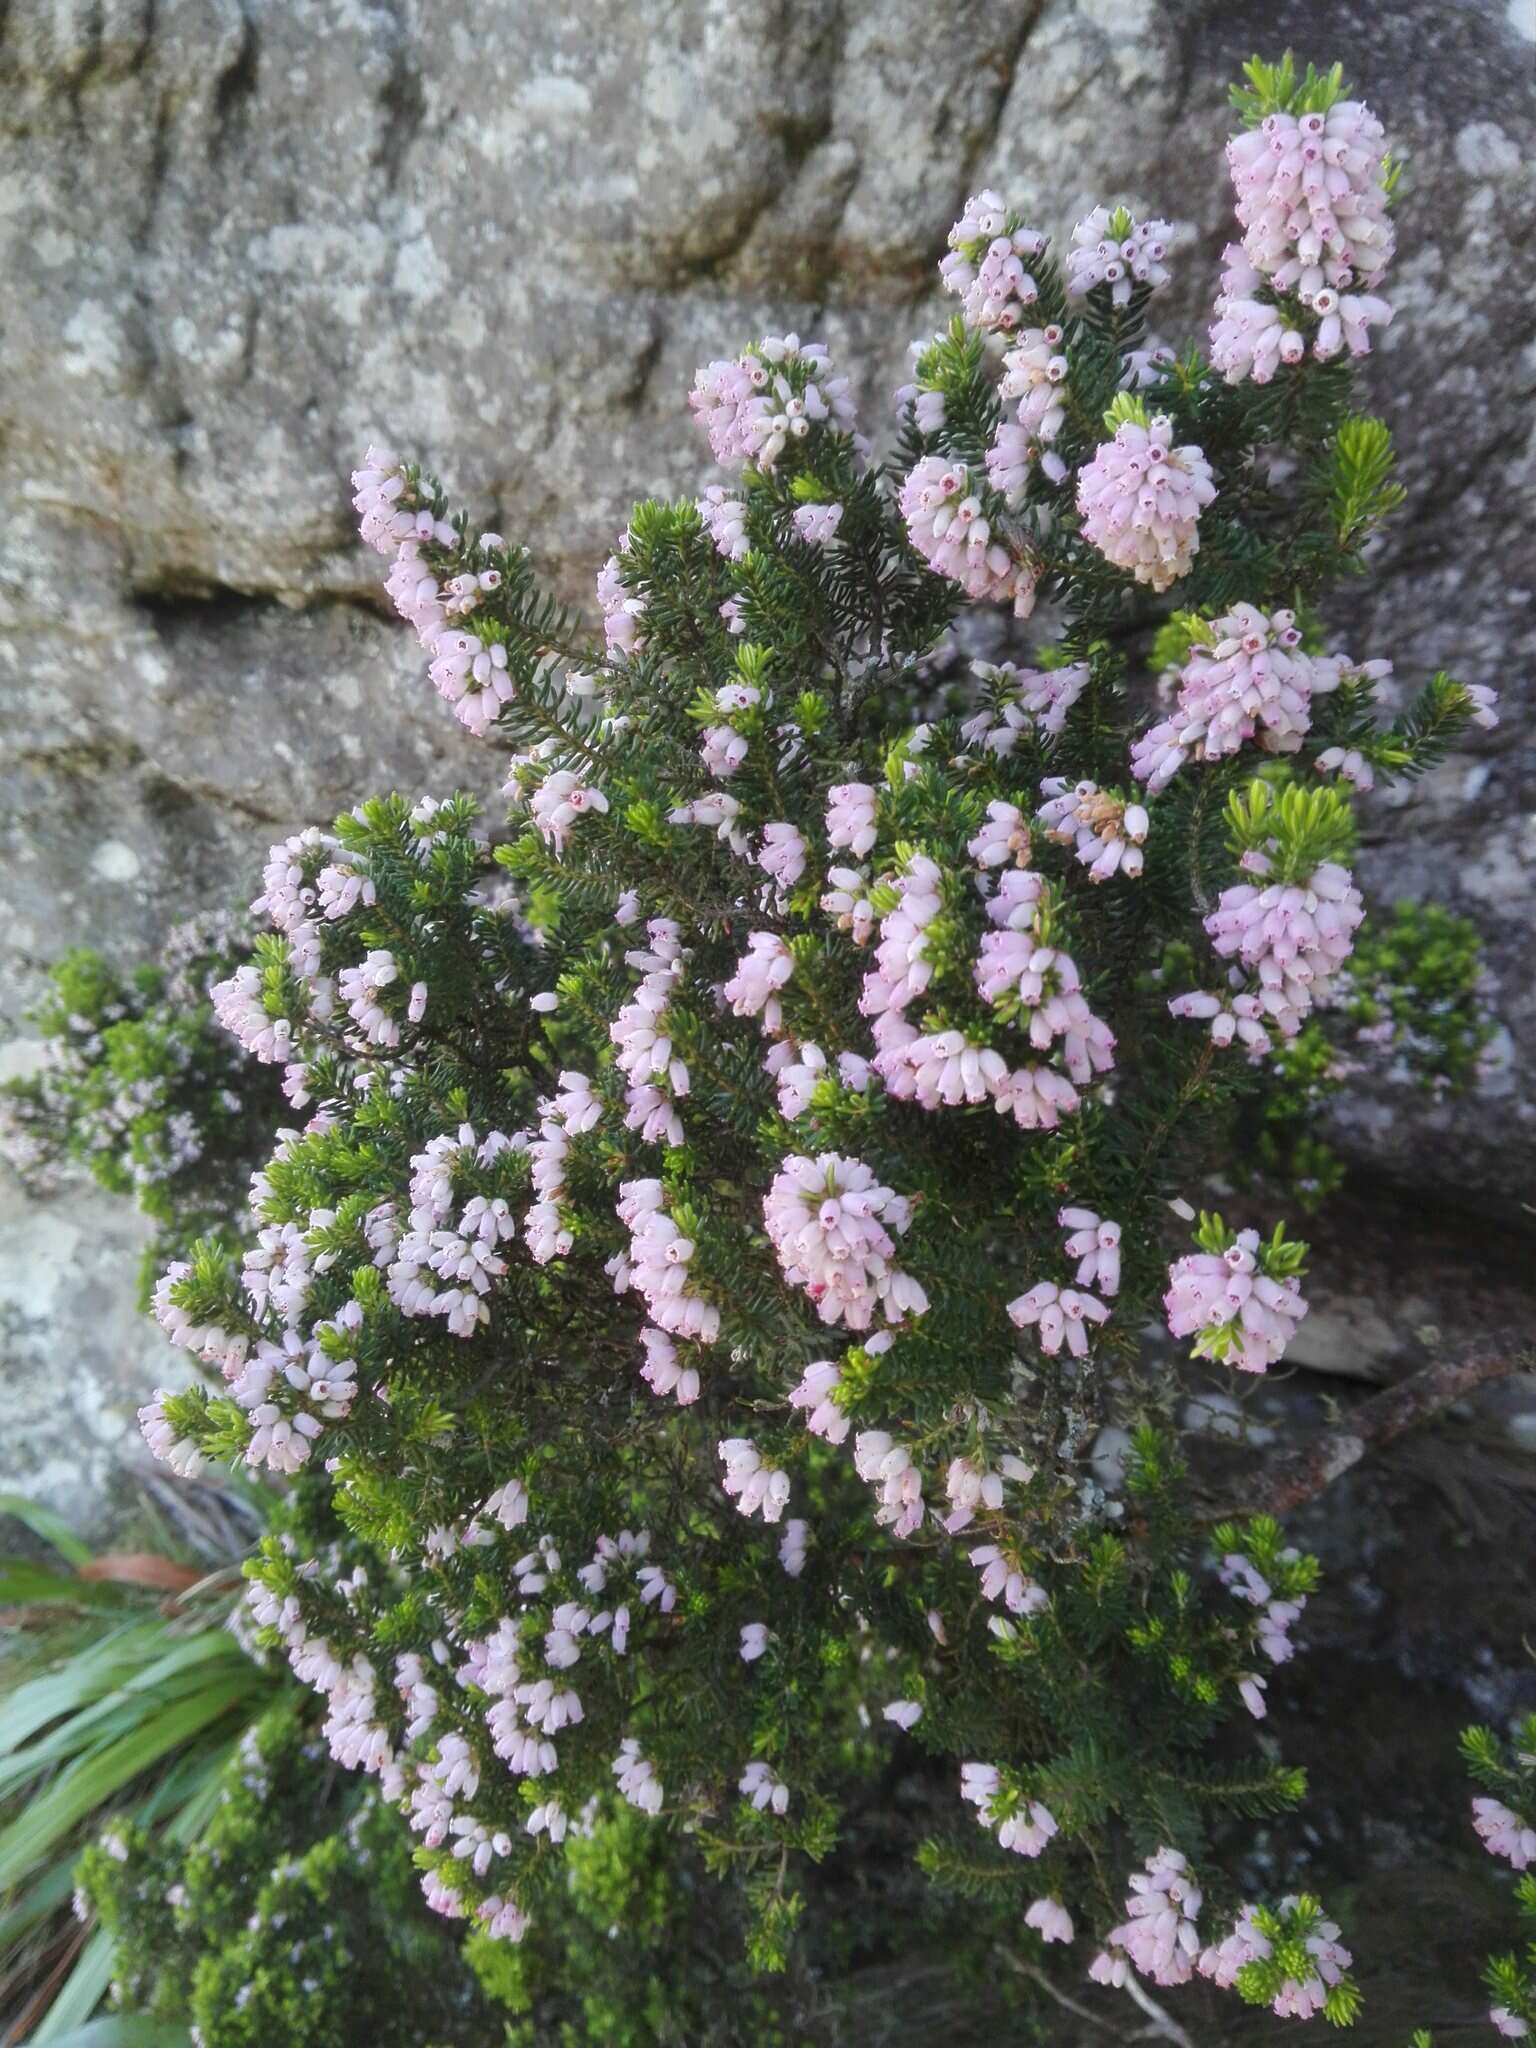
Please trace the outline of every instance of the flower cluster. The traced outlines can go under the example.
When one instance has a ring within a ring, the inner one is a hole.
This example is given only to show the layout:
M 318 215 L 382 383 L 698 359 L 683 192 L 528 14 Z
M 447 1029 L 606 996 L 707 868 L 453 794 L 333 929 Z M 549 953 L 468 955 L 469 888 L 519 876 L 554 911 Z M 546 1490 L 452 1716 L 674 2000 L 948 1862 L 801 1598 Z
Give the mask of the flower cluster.
M 1148 418 L 1144 410 L 1125 418 L 1079 474 L 1076 487 L 1083 537 L 1109 561 L 1155 591 L 1163 591 L 1189 572 L 1199 547 L 1199 516 L 1217 495 L 1210 465 L 1198 445 L 1173 445 L 1173 420 L 1165 414 Z
M 873 1171 L 861 1160 L 830 1154 L 787 1157 L 763 1201 L 763 1221 L 786 1279 L 805 1290 L 822 1322 L 866 1331 L 881 1312 L 892 1325 L 927 1312 L 928 1299 L 920 1283 L 894 1265 L 897 1238 L 910 1229 L 911 1203 L 877 1182 Z
M 987 189 L 967 200 L 963 214 L 948 234 L 950 253 L 940 261 L 940 276 L 946 288 L 961 298 L 967 322 L 979 328 L 1006 334 L 1019 325 L 1023 312 L 1036 303 L 1040 290 L 1026 265 L 1046 250 L 1046 238 L 1013 213 L 999 194 Z
M 688 403 L 708 436 L 712 452 L 720 466 L 737 471 L 749 465 L 771 471 L 791 444 L 805 442 L 814 427 L 825 425 L 835 432 L 851 432 L 855 416 L 847 378 L 836 375 L 825 347 L 792 334 L 766 338 L 731 361 L 718 360 L 699 370 Z M 717 544 L 727 555 L 734 551 L 727 500 L 711 498 L 710 528 Z
M 900 505 L 911 542 L 939 575 L 949 578 L 971 599 L 1011 603 L 1016 617 L 1027 618 L 1033 609 L 1037 570 L 1028 555 L 1001 533 L 996 531 L 987 511 L 987 486 L 967 468 L 935 455 L 920 459 L 901 486 Z
M 1307 1310 L 1292 1257 L 1281 1258 L 1250 1229 L 1229 1237 L 1216 1217 L 1213 1230 L 1202 1234 L 1209 1248 L 1180 1258 L 1168 1269 L 1169 1288 L 1163 1298 L 1169 1330 L 1177 1338 L 1193 1337 L 1195 1354 L 1232 1363 L 1241 1371 L 1259 1373 L 1280 1359 Z
M 1371 290 L 1388 268 L 1396 244 L 1389 214 L 1384 130 L 1369 109 L 1357 101 L 1335 100 L 1324 108 L 1270 111 L 1258 127 L 1233 138 L 1226 150 L 1243 240 L 1228 249 L 1212 339 L 1212 365 L 1230 381 L 1268 382 L 1280 363 L 1297 364 L 1309 350 L 1319 360 L 1329 360 L 1347 346 L 1352 356 L 1368 353 L 1370 329 L 1390 322 L 1392 307 Z
M 1211 761 L 1233 753 L 1252 739 L 1269 753 L 1296 753 L 1312 725 L 1312 698 L 1338 688 L 1343 662 L 1304 653 L 1294 612 L 1284 608 L 1268 616 L 1252 605 L 1240 604 L 1211 623 L 1209 641 L 1196 642 L 1178 676 L 1174 716 L 1151 727 L 1138 741 L 1131 755 L 1132 771 L 1154 794 L 1166 786 L 1185 760 Z M 1373 679 L 1386 672 L 1388 665 L 1372 665 Z
M 1073 296 L 1082 296 L 1100 286 L 1108 286 L 1112 305 L 1127 306 L 1137 285 L 1153 292 L 1167 283 L 1170 276 L 1163 262 L 1173 232 L 1169 223 L 1161 220 L 1135 221 L 1122 207 L 1114 212 L 1099 206 L 1074 227 L 1066 263 L 1067 289 Z

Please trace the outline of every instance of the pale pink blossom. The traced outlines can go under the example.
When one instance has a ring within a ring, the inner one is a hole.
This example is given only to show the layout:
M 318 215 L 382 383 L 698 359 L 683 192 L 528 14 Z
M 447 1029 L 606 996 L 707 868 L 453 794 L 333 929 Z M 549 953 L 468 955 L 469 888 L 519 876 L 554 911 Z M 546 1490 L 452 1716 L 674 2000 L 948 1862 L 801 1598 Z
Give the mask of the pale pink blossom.
M 638 1742 L 633 1738 L 625 1738 L 611 1765 L 620 1795 L 631 1805 L 652 1816 L 660 1812 L 664 1798 L 664 1789 L 651 1764 L 640 1752 Z
M 870 1168 L 858 1159 L 826 1152 L 815 1158 L 793 1154 L 775 1177 L 764 1203 L 765 1225 L 786 1278 L 805 1289 L 825 1324 L 842 1322 L 855 1331 L 868 1329 L 879 1310 L 892 1325 L 927 1310 L 928 1298 L 919 1284 L 893 1264 L 896 1240 L 911 1224 L 911 1204 L 878 1182 Z
M 1164 1846 L 1148 1859 L 1144 1872 L 1132 1873 L 1126 1905 L 1126 1920 L 1106 1937 L 1106 1948 L 1121 1951 L 1136 1971 L 1160 1986 L 1175 1986 L 1189 1982 L 1201 1951 L 1197 1923 L 1203 1898 L 1182 1854 Z
M 871 785 L 850 782 L 834 785 L 829 791 L 825 823 L 829 847 L 836 849 L 847 849 L 855 860 L 862 860 L 875 846 L 877 835 L 876 825 L 877 793 Z
M 932 455 L 920 459 L 901 486 L 900 505 L 910 539 L 936 572 L 959 584 L 972 599 L 1012 603 L 1015 616 L 1025 618 L 1032 612 L 1038 570 L 1031 561 L 995 533 L 984 506 L 982 481 L 963 466 Z
M 606 796 L 598 789 L 584 783 L 574 771 L 559 770 L 549 774 L 530 800 L 530 809 L 541 836 L 559 852 L 563 850 L 571 830 L 580 819 L 593 813 L 606 813 L 609 807 Z
M 1079 1288 L 1096 1287 L 1100 1294 L 1113 1297 L 1119 1290 L 1121 1270 L 1120 1252 L 1122 1229 L 1118 1223 L 1098 1216 L 1095 1212 L 1075 1207 L 1066 1207 L 1058 1211 L 1057 1222 L 1068 1234 L 1065 1245 L 1067 1255 L 1080 1261 L 1075 1277 Z
M 999 1770 L 995 1766 L 972 1762 L 961 1765 L 961 1797 L 978 1808 L 978 1824 L 996 1834 L 1000 1846 L 1027 1857 L 1038 1857 L 1058 1831 L 1058 1824 L 1048 1808 L 1040 1801 L 1015 1800 L 1012 1811 L 1006 1811 Z
M 1102 882 L 1118 872 L 1130 878 L 1141 875 L 1143 864 L 1142 848 L 1151 824 L 1146 809 L 1084 780 L 1071 786 L 1063 776 L 1042 780 L 1041 791 L 1046 800 L 1037 813 L 1037 821 L 1054 841 L 1074 846 L 1078 860 L 1087 867 L 1092 881 Z
M 727 1495 L 735 1501 L 738 1511 L 745 1516 L 761 1515 L 765 1522 L 777 1523 L 781 1518 L 790 1495 L 790 1481 L 786 1473 L 763 1462 L 755 1446 L 749 1439 L 736 1438 L 720 1440 L 716 1448 L 724 1466 L 722 1484 Z
M 689 1405 L 698 1400 L 701 1388 L 700 1375 L 695 1366 L 681 1364 L 675 1344 L 665 1332 L 649 1327 L 642 1331 L 641 1340 L 646 1356 L 640 1374 L 657 1395 L 674 1397 L 679 1405 Z
M 1472 1800 L 1473 1826 L 1488 1853 L 1506 1860 L 1519 1872 L 1536 1863 L 1536 1831 L 1507 1807 L 1489 1797 L 1477 1797 Z
M 1087 664 L 1077 663 L 1050 670 L 1019 670 L 1013 663 L 994 664 L 975 662 L 971 670 L 985 686 L 991 704 L 962 724 L 962 736 L 968 746 L 980 746 L 1003 759 L 1013 752 L 1021 733 L 1036 730 L 1050 738 L 1060 736 L 1068 715 L 1089 682 L 1091 673 Z
M 787 1810 L 790 1797 L 789 1787 L 765 1762 L 755 1760 L 748 1763 L 739 1782 L 739 1790 L 758 1811 L 772 1810 L 774 1814 L 782 1816 Z
M 1153 292 L 1167 283 L 1170 275 L 1163 263 L 1173 231 L 1169 223 L 1156 219 L 1138 223 L 1125 214 L 1128 225 L 1125 235 L 1111 234 L 1113 218 L 1109 209 L 1100 206 L 1075 225 L 1066 259 L 1067 295 L 1080 298 L 1098 286 L 1108 286 L 1113 306 L 1127 305 L 1137 284 Z
M 763 842 L 756 856 L 757 863 L 781 890 L 790 890 L 799 882 L 805 872 L 807 853 L 805 839 L 794 826 L 786 822 L 771 822 L 763 828 Z
M 1195 1337 L 1195 1355 L 1223 1360 L 1246 1372 L 1261 1373 L 1281 1357 L 1307 1309 L 1298 1278 L 1271 1279 L 1259 1268 L 1260 1244 L 1257 1230 L 1242 1231 L 1224 1254 L 1198 1252 L 1179 1259 L 1169 1269 L 1170 1287 L 1163 1297 L 1170 1333 L 1178 1338 Z
M 1286 1037 L 1295 1036 L 1312 1009 L 1330 1000 L 1333 979 L 1353 951 L 1353 935 L 1365 916 L 1363 903 L 1349 870 L 1326 861 L 1303 880 L 1289 883 L 1241 884 L 1224 890 L 1204 925 L 1217 954 L 1237 961 L 1252 979 L 1266 1022 Z
M 1039 288 L 1025 265 L 1045 252 L 1046 236 L 1023 223 L 994 191 L 985 190 L 968 199 L 963 213 L 948 236 L 949 252 L 940 262 L 940 275 L 947 289 L 961 297 L 966 321 L 977 328 L 1006 333 L 1020 326 L 1023 311 L 1036 302 Z
M 839 503 L 823 504 L 814 503 L 798 506 L 793 515 L 793 523 L 800 538 L 813 547 L 825 547 L 835 536 L 844 514 L 844 507 Z
M 1046 1897 L 1033 1901 L 1025 1913 L 1025 1924 L 1039 1932 L 1044 1943 L 1070 1943 L 1074 1937 L 1074 1926 L 1070 1914 L 1058 1901 Z
M 1012 863 L 1022 867 L 1030 864 L 1031 846 L 1029 828 L 1020 809 L 1005 800 L 994 800 L 988 803 L 986 820 L 978 832 L 968 841 L 967 850 L 980 868 L 989 869 Z
M 834 1444 L 840 1444 L 846 1440 L 851 1425 L 849 1418 L 836 1403 L 834 1397 L 842 1382 L 841 1370 L 832 1360 L 818 1360 L 808 1365 L 788 1398 L 792 1407 L 808 1411 L 806 1425 L 811 1432 Z
M 696 503 L 696 508 L 719 553 L 731 560 L 741 560 L 749 552 L 750 546 L 745 527 L 747 506 L 745 500 L 726 491 L 718 485 L 711 485 Z
M 969 1562 L 981 1573 L 981 1589 L 983 1597 L 991 1602 L 1003 1604 L 1012 1614 L 1027 1617 L 1043 1610 L 1048 1604 L 1048 1597 L 1043 1589 L 1021 1569 L 1018 1562 L 994 1543 L 974 1547 L 969 1553 Z
M 855 1464 L 861 1478 L 877 1489 L 878 1498 L 875 1519 L 878 1525 L 890 1527 L 897 1538 L 905 1540 L 919 1529 L 925 1516 L 921 1475 L 908 1450 L 884 1431 L 865 1431 L 856 1436 L 854 1448 Z
M 1060 1288 L 1050 1282 L 1042 1282 L 1007 1305 L 1010 1318 L 1019 1328 L 1035 1326 L 1041 1347 L 1049 1356 L 1058 1354 L 1064 1341 L 1072 1356 L 1086 1357 L 1089 1347 L 1088 1326 L 1108 1321 L 1110 1310 L 1094 1295 L 1070 1288 Z
M 759 1016 L 765 1031 L 776 1034 L 782 1027 L 782 1012 L 778 994 L 793 974 L 794 960 L 787 943 L 776 934 L 756 932 L 748 934 L 747 950 L 742 956 L 735 974 L 720 991 L 736 1016 Z
M 1166 416 L 1156 416 L 1145 425 L 1133 419 L 1123 422 L 1079 474 L 1077 495 L 1083 536 L 1111 562 L 1156 591 L 1166 590 L 1189 570 L 1199 546 L 1198 524 L 1201 512 L 1216 496 L 1210 468 L 1198 446 L 1173 446 L 1173 422 Z

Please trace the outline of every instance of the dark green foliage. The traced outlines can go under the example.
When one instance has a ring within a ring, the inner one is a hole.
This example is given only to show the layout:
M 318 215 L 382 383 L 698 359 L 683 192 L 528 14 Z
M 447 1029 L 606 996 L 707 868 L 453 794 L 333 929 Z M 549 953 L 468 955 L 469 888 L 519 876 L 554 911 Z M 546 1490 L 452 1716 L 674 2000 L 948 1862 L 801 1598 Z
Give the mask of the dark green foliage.
M 473 2048 L 497 2038 L 496 2024 L 447 1927 L 422 1904 L 407 1840 L 392 1813 L 353 1782 L 338 1782 L 312 1711 L 297 1693 L 249 1728 L 226 1771 L 218 1809 L 191 1847 L 120 1825 L 82 1858 L 79 1882 L 115 1943 L 114 1970 L 118 2001 L 128 2009 L 191 2022 L 205 2048 L 353 2048 L 362 2041 L 388 2048 Z
M 76 948 L 52 967 L 48 994 L 29 1020 L 47 1044 L 47 1064 L 32 1077 L 9 1081 L 0 1092 L 8 1128 L 6 1149 L 21 1171 L 36 1173 L 63 1159 L 82 1164 L 107 1191 L 130 1196 L 159 1229 L 145 1261 L 145 1292 L 170 1259 L 180 1257 L 199 1234 L 230 1220 L 242 1206 L 249 1176 L 285 1106 L 274 1075 L 251 1062 L 213 1017 L 206 990 L 248 955 L 249 942 L 234 919 L 216 916 L 180 927 L 167 941 L 159 961 L 123 974 L 92 949 Z

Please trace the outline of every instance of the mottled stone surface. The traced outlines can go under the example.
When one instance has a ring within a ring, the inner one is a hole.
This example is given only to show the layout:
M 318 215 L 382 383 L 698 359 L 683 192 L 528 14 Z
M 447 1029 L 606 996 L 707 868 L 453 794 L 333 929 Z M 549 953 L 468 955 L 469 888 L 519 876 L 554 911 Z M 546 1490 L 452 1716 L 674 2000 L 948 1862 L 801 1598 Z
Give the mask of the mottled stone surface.
M 1506 724 L 1421 785 L 1366 875 L 1379 890 L 1436 895 L 1472 909 L 1490 930 L 1499 1011 L 1520 1054 L 1536 1030 L 1530 801 L 1520 782 L 1534 639 L 1527 534 L 1533 357 L 1523 252 L 1532 242 L 1533 51 L 1529 2 L 1158 6 L 1151 0 L 680 0 L 663 8 L 491 0 L 471 11 L 397 0 L 13 0 L 0 31 L 0 495 L 0 686 L 7 700 L 0 908 L 4 1012 L 14 1018 L 50 955 L 87 935 L 126 953 L 153 941 L 189 902 L 246 892 L 267 841 L 386 784 L 437 790 L 485 772 L 379 607 L 376 562 L 352 543 L 344 476 L 370 436 L 429 452 L 455 490 L 528 539 L 565 593 L 580 595 L 635 495 L 696 488 L 703 462 L 681 408 L 693 364 L 771 323 L 823 333 L 856 376 L 875 424 L 914 336 L 935 323 L 932 264 L 966 191 L 992 182 L 1059 234 L 1095 199 L 1122 196 L 1184 223 L 1169 333 L 1198 316 L 1214 285 L 1226 211 L 1224 83 L 1255 45 L 1342 59 L 1406 153 L 1394 324 L 1370 380 L 1399 433 L 1411 503 L 1370 584 L 1334 607 L 1351 650 L 1392 656 L 1411 685 L 1443 662 L 1510 693 Z M 125 1306 L 130 1226 L 98 1204 L 21 1219 L 0 1256 L 27 1301 L 10 1336 L 29 1388 L 67 1368 L 84 1409 L 115 1414 L 141 1353 Z M 1516 1221 L 1536 1138 L 1528 1057 L 1484 1101 L 1433 1114 L 1383 1097 L 1352 1115 L 1348 1140 L 1372 1167 L 1436 1198 Z M 52 1457 L 53 1426 L 8 1434 L 0 1467 L 23 1475 Z M 46 1240 L 61 1283 L 36 1313 L 34 1243 Z

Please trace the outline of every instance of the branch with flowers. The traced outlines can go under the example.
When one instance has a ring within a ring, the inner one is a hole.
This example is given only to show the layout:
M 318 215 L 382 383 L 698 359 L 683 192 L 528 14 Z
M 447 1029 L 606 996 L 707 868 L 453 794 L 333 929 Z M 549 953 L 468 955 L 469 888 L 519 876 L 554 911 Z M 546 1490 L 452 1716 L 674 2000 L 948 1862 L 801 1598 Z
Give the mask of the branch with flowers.
M 994 192 L 970 199 L 940 269 L 955 317 L 915 350 L 890 457 L 877 457 L 826 349 L 791 333 L 701 368 L 688 403 L 724 476 L 694 501 L 640 504 L 599 576 L 600 645 L 539 591 L 527 551 L 475 526 L 419 466 L 374 449 L 354 478 L 359 519 L 440 694 L 471 736 L 510 752 L 505 826 L 466 798 L 381 798 L 271 851 L 256 955 L 214 991 L 220 1018 L 256 1059 L 281 1068 L 296 1121 L 253 1181 L 248 1241 L 204 1240 L 161 1281 L 156 1313 L 211 1383 L 155 1397 L 143 1426 L 161 1457 L 329 1473 L 337 1512 L 379 1564 L 340 1576 L 273 1543 L 253 1568 L 252 1616 L 326 1700 L 331 1751 L 402 1809 L 432 1906 L 514 1943 L 561 1885 L 565 1851 L 618 1803 L 692 1838 L 752 1905 L 754 1962 L 782 1966 L 803 1904 L 796 1873 L 833 1847 L 855 1786 L 892 1742 L 915 1744 L 954 1778 L 949 1824 L 912 1849 L 935 1882 L 1009 1900 L 1029 1969 L 1139 1991 L 1204 1979 L 1283 2015 L 1349 2021 L 1359 2002 L 1339 1928 L 1311 1895 L 1245 1899 L 1233 1878 L 1246 1822 L 1296 1807 L 1303 1776 L 1243 1738 L 1291 1655 L 1318 1569 L 1264 1513 L 1203 1527 L 1173 1421 L 1181 1386 L 1138 1341 L 1153 1313 L 1214 1373 L 1264 1374 L 1306 1316 L 1306 1247 L 1278 1225 L 1202 1215 L 1191 1242 L 1169 1239 L 1170 1206 L 1208 1173 L 1241 1105 L 1263 1100 L 1311 1021 L 1342 1002 L 1365 908 L 1352 871 L 1352 791 L 1433 766 L 1466 725 L 1496 722 L 1491 691 L 1438 674 L 1392 719 L 1390 660 L 1335 644 L 1313 608 L 1398 501 L 1387 428 L 1354 409 L 1351 365 L 1390 317 L 1391 169 L 1375 115 L 1291 62 L 1251 65 L 1229 154 L 1238 213 L 1206 349 L 1155 344 L 1146 321 L 1171 259 L 1167 224 L 1098 208 L 1065 251 Z M 952 629 L 970 604 L 1029 621 L 1029 653 L 954 676 Z M 1106 1491 L 1091 1454 L 1107 1427 L 1130 1437 L 1123 1491 Z

